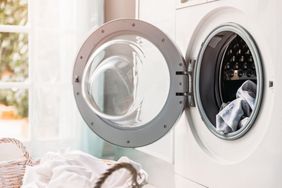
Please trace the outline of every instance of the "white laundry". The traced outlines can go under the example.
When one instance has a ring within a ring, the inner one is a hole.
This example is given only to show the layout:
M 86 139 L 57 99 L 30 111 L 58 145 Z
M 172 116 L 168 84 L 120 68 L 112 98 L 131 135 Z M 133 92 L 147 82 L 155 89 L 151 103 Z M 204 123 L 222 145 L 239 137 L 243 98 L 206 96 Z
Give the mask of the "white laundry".
M 226 105 L 225 103 L 223 107 L 220 111 L 216 116 L 216 130 L 225 134 L 237 131 L 237 130 L 246 125 L 249 120 L 249 117 L 255 105 L 256 89 L 256 84 L 250 80 L 246 80 L 241 86 L 238 90 L 236 94 L 236 99 Z
M 251 115 L 251 109 L 247 102 L 239 97 L 231 102 L 217 114 L 216 119 L 216 125 L 217 130 L 226 134 L 227 133 L 234 132 L 237 130 L 238 130 L 242 117 L 247 114 Z
M 236 94 L 237 99 L 238 98 L 241 98 L 247 102 L 250 106 L 252 110 L 254 110 L 256 94 L 256 84 L 253 82 L 249 80 L 247 80 L 247 82 L 246 80 L 238 90 Z
M 101 160 L 83 152 L 79 151 L 70 151 L 72 152 L 58 153 L 49 152 L 45 156 L 41 158 L 39 165 L 32 167 L 27 167 L 23 182 L 22 188 L 90 188 L 94 188 L 95 183 L 102 173 L 106 171 L 110 167 Z M 122 169 L 116 172 L 115 172 L 108 178 L 103 187 L 108 188 L 129 188 L 131 184 L 131 175 L 126 169 Z M 148 176 L 146 172 L 141 168 L 141 165 L 131 160 L 126 157 L 122 157 L 116 162 L 127 162 L 131 164 L 135 167 L 139 174 L 138 183 L 143 184 L 147 181 Z

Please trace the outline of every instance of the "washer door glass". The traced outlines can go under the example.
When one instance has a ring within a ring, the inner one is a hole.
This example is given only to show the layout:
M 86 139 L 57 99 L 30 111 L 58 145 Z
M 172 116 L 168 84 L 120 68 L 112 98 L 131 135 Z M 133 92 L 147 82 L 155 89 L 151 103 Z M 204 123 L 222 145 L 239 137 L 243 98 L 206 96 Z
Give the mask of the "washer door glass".
M 83 96 L 92 110 L 101 117 L 112 122 L 114 125 L 122 127 L 136 127 L 144 125 L 157 116 L 163 107 L 168 97 L 170 82 L 169 70 L 164 57 L 155 45 L 143 37 L 136 35 L 123 35 L 114 37 L 99 47 L 92 54 L 83 73 L 82 88 Z
M 90 35 L 83 45 L 80 50 L 74 67 L 73 82 L 75 95 L 78 107 L 83 118 L 93 131 L 106 140 L 110 142 L 121 146 L 132 147 L 147 145 L 162 137 L 171 128 L 182 111 L 184 107 L 185 101 L 184 95 L 177 95 L 185 90 L 187 82 L 185 76 L 175 73 L 185 71 L 185 64 L 181 54 L 167 36 L 157 28 L 147 23 L 137 20 L 129 20 L 117 20 L 104 25 Z

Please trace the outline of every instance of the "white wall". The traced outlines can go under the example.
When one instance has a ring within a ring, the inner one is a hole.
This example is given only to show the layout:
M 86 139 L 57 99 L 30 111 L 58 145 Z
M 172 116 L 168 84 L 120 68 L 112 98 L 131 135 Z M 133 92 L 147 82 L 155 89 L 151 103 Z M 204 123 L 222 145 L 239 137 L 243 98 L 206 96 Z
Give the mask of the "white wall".
M 175 0 L 139 0 L 137 4 L 137 13 L 138 19 L 143 20 L 152 24 L 160 29 L 164 32 L 174 41 L 175 39 Z M 158 141 L 148 146 L 144 147 L 138 149 L 144 152 L 164 160 L 170 163 L 173 163 L 173 154 L 174 148 L 173 144 L 174 134 L 173 128 L 169 133 Z
M 104 13 L 105 18 L 105 22 L 120 18 L 135 18 L 135 9 L 136 3 L 135 5 L 135 0 L 105 0 L 104 7 L 105 15 Z

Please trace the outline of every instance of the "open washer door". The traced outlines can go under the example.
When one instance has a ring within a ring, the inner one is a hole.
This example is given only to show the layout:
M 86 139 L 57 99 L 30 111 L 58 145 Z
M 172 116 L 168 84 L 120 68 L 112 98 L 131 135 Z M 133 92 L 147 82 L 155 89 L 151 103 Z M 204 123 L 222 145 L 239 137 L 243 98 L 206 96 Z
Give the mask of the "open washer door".
M 77 105 L 82 116 L 90 128 L 98 135 L 105 140 L 113 144 L 125 147 L 137 147 L 151 144 L 165 135 L 175 123 L 185 107 L 186 101 L 185 91 L 187 91 L 188 85 L 188 77 L 185 76 L 186 70 L 184 59 L 179 51 L 167 35 L 151 24 L 139 20 L 129 19 L 122 19 L 107 23 L 99 28 L 89 36 L 82 46 L 77 56 L 73 73 L 73 85 L 74 93 Z

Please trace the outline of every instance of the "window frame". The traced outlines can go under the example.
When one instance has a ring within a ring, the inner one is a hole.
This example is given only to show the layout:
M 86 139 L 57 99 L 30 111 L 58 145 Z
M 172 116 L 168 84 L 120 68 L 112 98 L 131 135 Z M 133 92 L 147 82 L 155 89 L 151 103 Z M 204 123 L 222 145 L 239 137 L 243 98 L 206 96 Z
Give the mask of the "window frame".
M 27 0 L 27 23 L 24 25 L 8 25 L 0 24 L 0 33 L 12 33 L 16 34 L 19 33 L 23 33 L 27 34 L 28 40 L 27 62 L 28 66 L 28 76 L 26 80 L 24 81 L 0 81 L 0 89 L 22 89 L 27 90 L 28 94 L 28 134 L 26 138 L 21 138 L 22 135 L 18 135 L 21 140 L 26 141 L 30 141 L 32 136 L 31 132 L 32 118 L 32 114 L 33 108 L 31 104 L 32 104 L 32 84 L 31 84 L 33 79 L 32 68 L 33 67 L 32 58 L 31 53 L 32 55 L 32 32 L 31 25 L 32 8 L 31 4 L 32 0 Z

